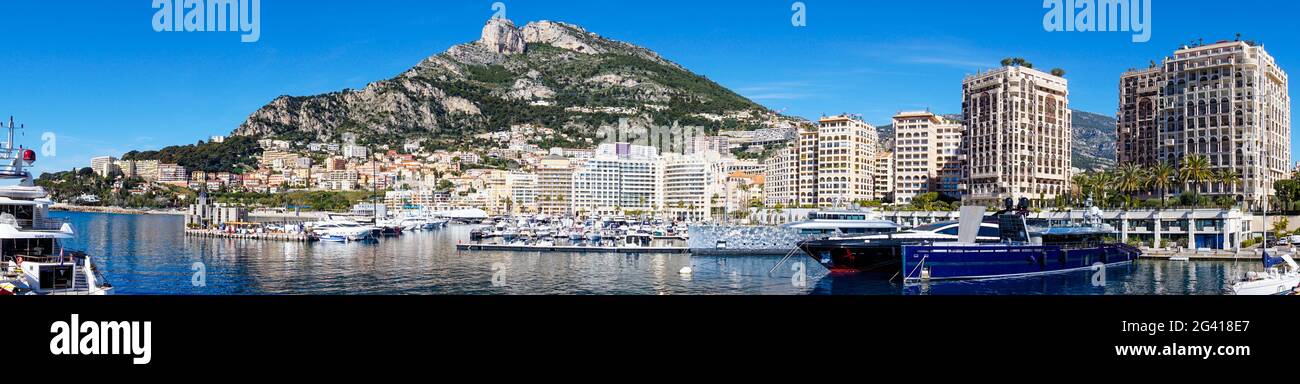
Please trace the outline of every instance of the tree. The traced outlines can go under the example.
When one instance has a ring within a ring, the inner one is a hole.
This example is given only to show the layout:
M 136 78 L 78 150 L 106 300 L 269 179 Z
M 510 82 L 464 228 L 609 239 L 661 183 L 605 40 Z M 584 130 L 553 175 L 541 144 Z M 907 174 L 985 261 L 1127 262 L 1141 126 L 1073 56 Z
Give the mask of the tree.
M 1108 204 L 1111 190 L 1114 189 L 1115 175 L 1109 172 L 1102 171 L 1094 173 L 1091 178 L 1092 193 L 1092 197 L 1096 199 L 1095 203 L 1105 208 Z
M 1054 76 L 1060 77 L 1064 77 L 1066 75 L 1066 71 L 1063 69 L 1059 68 L 1055 68 L 1051 70 L 1051 74 Z
M 1148 178 L 1145 171 L 1140 167 L 1135 164 L 1130 163 L 1119 167 L 1116 171 L 1115 185 L 1117 190 L 1127 195 L 1129 207 L 1133 207 L 1136 193 L 1144 190 L 1148 182 Z
M 1199 155 L 1194 155 L 1186 159 L 1180 171 L 1179 176 L 1189 189 L 1199 192 L 1201 186 L 1205 183 L 1213 180 L 1215 176 L 1213 172 L 1210 168 L 1210 164 L 1207 157 Z
M 1147 184 L 1157 191 L 1161 198 L 1161 207 L 1166 206 L 1168 191 L 1173 187 L 1175 178 L 1177 174 L 1176 170 L 1166 162 L 1160 162 L 1153 167 L 1148 174 L 1149 180 Z
M 1239 185 L 1242 179 L 1239 173 L 1233 169 L 1228 169 L 1217 172 L 1215 178 L 1217 182 L 1221 183 L 1224 189 L 1226 194 L 1235 194 L 1239 189 Z
M 1074 175 L 1071 179 L 1072 181 L 1071 194 L 1074 204 L 1081 204 L 1084 200 L 1090 189 L 1091 180 L 1088 175 L 1084 173 Z

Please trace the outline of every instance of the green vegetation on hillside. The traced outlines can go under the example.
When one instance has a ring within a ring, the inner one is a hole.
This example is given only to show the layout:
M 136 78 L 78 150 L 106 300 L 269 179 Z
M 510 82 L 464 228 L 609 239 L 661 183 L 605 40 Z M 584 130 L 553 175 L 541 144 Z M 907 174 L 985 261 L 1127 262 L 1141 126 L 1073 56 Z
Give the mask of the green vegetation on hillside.
M 192 145 L 188 145 L 167 147 L 158 151 L 130 151 L 123 156 L 123 160 L 157 160 L 162 163 L 182 165 L 189 171 L 223 172 L 231 172 L 240 173 L 246 168 L 254 168 L 257 163 L 256 157 L 262 153 L 262 149 L 255 138 L 243 136 L 228 137 L 224 142 L 202 142 Z
M 218 203 L 231 204 L 248 207 L 278 208 L 297 207 L 307 211 L 347 212 L 357 203 L 367 201 L 378 196 L 368 191 L 291 191 L 282 193 L 249 193 L 245 192 L 213 193 L 209 197 Z M 377 195 L 382 197 L 382 191 Z

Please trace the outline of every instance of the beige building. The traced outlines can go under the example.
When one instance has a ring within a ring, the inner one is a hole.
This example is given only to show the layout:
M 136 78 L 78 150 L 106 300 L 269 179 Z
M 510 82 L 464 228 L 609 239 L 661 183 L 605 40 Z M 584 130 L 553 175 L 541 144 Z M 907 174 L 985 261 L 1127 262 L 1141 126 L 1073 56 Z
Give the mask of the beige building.
M 1214 172 L 1235 171 L 1243 181 L 1239 184 L 1225 185 L 1216 181 L 1199 186 L 1201 194 L 1228 196 L 1251 205 L 1258 205 L 1266 194 L 1271 195 L 1274 181 L 1289 178 L 1291 131 L 1288 77 L 1262 45 L 1240 41 L 1225 41 L 1197 47 L 1183 47 L 1153 69 L 1126 73 L 1121 79 L 1119 159 L 1123 163 L 1146 165 L 1162 161 L 1179 168 L 1190 156 L 1206 156 Z
M 117 169 L 116 163 L 117 159 L 110 156 L 106 156 L 102 157 L 91 158 L 90 167 L 95 173 L 101 177 L 108 177 L 110 173 Z
M 1069 108 L 1068 80 L 1035 69 L 1019 66 L 1007 66 L 994 70 L 967 76 L 963 83 L 963 112 L 966 125 L 963 141 L 965 157 L 964 177 L 967 203 L 997 206 L 1004 199 L 1050 200 L 1069 193 L 1069 173 L 1071 168 L 1072 114 Z
M 763 173 L 765 177 L 765 190 L 764 203 L 769 207 L 793 207 L 799 205 L 799 155 L 796 147 L 791 146 L 776 151 L 771 158 L 767 160 Z
M 537 187 L 539 213 L 551 215 L 572 215 L 573 185 L 573 176 L 574 168 L 571 160 L 561 156 L 549 156 L 539 161 L 537 169 L 538 180 Z
M 815 195 L 818 207 L 848 206 L 858 202 L 871 201 L 877 198 L 875 186 L 876 164 L 876 153 L 879 148 L 879 138 L 875 127 L 862 121 L 859 117 L 846 115 L 820 118 L 816 136 L 816 155 L 815 166 L 817 179 Z
M 883 150 L 876 153 L 875 170 L 875 195 L 879 198 L 887 198 L 894 195 L 895 189 L 894 179 L 895 171 L 894 152 L 884 151 Z
M 797 176 L 794 189 L 797 199 L 797 206 L 818 206 L 818 181 L 819 127 L 814 125 L 803 125 L 798 133 L 797 152 L 798 157 Z
M 964 127 L 962 125 L 931 113 L 923 112 L 903 112 L 893 117 L 893 126 L 895 130 L 895 151 L 893 155 L 894 175 L 893 173 L 894 204 L 910 204 L 917 195 L 933 192 L 938 192 L 954 198 L 960 198 L 959 183 L 961 166 L 959 157 Z

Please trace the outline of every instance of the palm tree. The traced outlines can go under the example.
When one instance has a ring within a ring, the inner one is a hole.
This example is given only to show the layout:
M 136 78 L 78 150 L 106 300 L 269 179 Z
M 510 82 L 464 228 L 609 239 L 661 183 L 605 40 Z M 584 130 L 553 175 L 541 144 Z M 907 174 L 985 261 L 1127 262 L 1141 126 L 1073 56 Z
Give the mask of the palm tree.
M 1127 194 L 1128 204 L 1132 208 L 1133 202 L 1136 193 L 1144 190 L 1149 180 L 1146 174 L 1145 170 L 1135 164 L 1130 163 L 1119 167 L 1116 171 L 1115 185 L 1117 190 Z
M 1093 191 L 1093 196 L 1096 200 L 1095 203 L 1102 207 L 1108 206 L 1109 200 L 1109 193 L 1114 187 L 1115 175 L 1110 172 L 1102 171 L 1094 174 L 1093 173 L 1091 182 Z
M 1169 164 L 1163 161 L 1153 166 L 1147 176 L 1149 177 L 1147 184 L 1151 187 L 1156 189 L 1161 198 L 1163 208 L 1166 204 L 1166 200 L 1168 192 L 1174 185 L 1174 180 L 1177 175 L 1177 171 Z
M 1199 193 L 1200 188 L 1203 184 L 1212 180 L 1215 178 L 1214 172 L 1210 169 L 1210 164 L 1208 158 L 1204 156 L 1196 155 L 1187 158 L 1180 170 L 1179 177 L 1189 188 Z
M 1216 181 L 1222 184 L 1224 187 L 1226 194 L 1235 194 L 1238 189 L 1241 178 L 1240 174 L 1234 169 L 1226 169 L 1216 173 Z
M 1077 204 L 1083 201 L 1085 196 L 1090 188 L 1091 179 L 1089 178 L 1088 174 L 1082 173 L 1072 176 L 1072 185 L 1071 192 L 1073 200 Z

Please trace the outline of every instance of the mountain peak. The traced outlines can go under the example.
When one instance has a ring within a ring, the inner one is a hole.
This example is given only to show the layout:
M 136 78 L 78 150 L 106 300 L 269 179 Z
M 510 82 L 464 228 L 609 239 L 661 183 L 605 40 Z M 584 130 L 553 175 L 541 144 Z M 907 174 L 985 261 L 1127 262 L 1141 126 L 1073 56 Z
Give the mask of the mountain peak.
M 511 20 L 503 18 L 492 18 L 487 22 L 482 31 L 482 34 L 477 43 L 496 53 L 508 55 L 519 54 L 524 53 L 527 45 L 524 39 L 523 34 L 515 25 Z
M 540 146 L 592 146 L 607 129 L 622 127 L 698 126 L 707 130 L 760 128 L 788 119 L 645 48 L 600 36 L 576 25 L 553 21 L 534 21 L 520 27 L 509 19 L 496 18 L 486 21 L 479 40 L 450 47 L 446 52 L 428 57 L 414 67 L 393 78 L 372 82 L 364 90 L 348 90 L 312 96 L 280 97 L 252 114 L 232 135 L 265 138 L 286 138 L 301 141 L 339 141 L 342 133 L 352 133 L 362 143 L 389 145 L 419 139 L 428 148 L 472 148 L 482 144 L 469 139 L 474 135 L 505 130 L 515 126 L 530 125 L 555 130 L 556 135 L 529 140 Z

